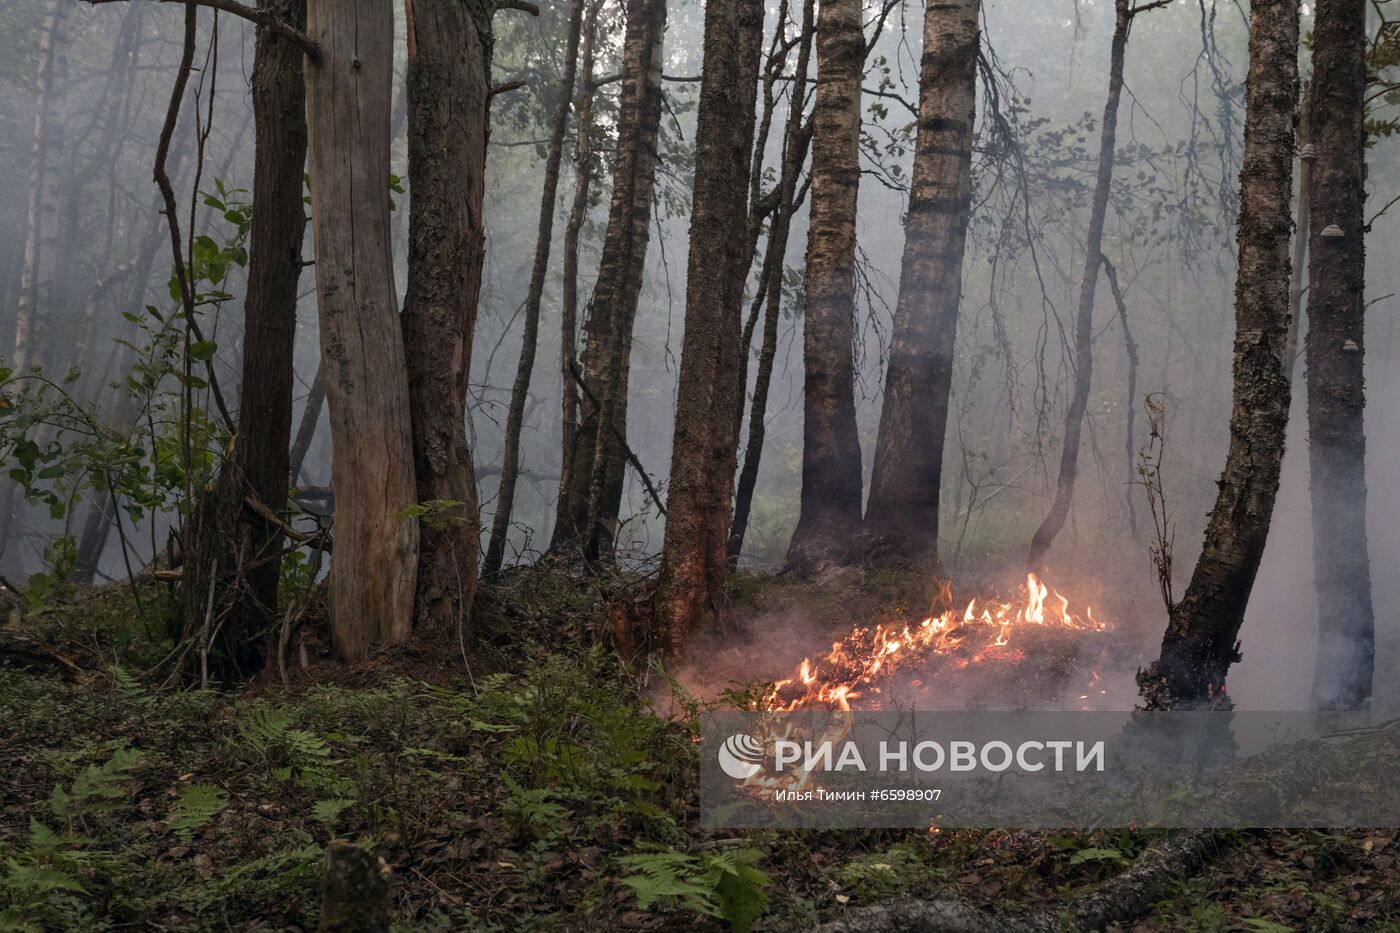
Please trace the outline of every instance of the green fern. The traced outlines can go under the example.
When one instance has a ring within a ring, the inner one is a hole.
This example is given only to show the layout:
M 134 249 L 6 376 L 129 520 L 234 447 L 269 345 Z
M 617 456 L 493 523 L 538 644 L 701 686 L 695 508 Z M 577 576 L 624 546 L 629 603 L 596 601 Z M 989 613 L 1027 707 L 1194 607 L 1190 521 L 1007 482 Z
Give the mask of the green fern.
M 769 899 L 766 889 L 770 882 L 770 877 L 756 866 L 763 854 L 755 849 L 734 849 L 724 852 L 704 854 L 700 857 L 676 851 L 661 851 L 619 857 L 619 864 L 635 873 L 621 878 L 620 883 L 632 889 L 642 910 L 648 910 L 658 904 L 678 907 L 725 920 L 736 933 L 747 933 L 767 908 Z
M 208 784 L 194 783 L 183 787 L 167 821 L 169 829 L 184 841 L 188 841 L 196 830 L 204 826 L 227 805 L 227 795 L 221 788 Z
M 114 810 L 127 796 L 121 785 L 131 778 L 131 773 L 139 759 L 139 753 L 134 749 L 118 748 L 107 762 L 100 765 L 88 765 L 77 776 L 68 790 L 57 784 L 50 797 L 50 810 L 59 818 L 70 822 L 83 815 Z

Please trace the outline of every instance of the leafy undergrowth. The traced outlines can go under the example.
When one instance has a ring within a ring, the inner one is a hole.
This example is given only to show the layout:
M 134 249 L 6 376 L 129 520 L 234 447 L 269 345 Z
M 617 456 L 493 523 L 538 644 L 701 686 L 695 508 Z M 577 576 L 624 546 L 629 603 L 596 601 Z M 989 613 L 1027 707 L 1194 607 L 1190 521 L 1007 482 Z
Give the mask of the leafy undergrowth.
M 566 648 L 593 638 L 599 592 L 574 580 L 516 577 L 485 600 L 480 643 L 464 661 L 452 633 L 352 668 L 337 668 L 312 649 L 306 669 L 294 664 L 291 689 L 263 683 L 241 691 L 156 689 L 133 661 L 159 659 L 156 642 L 118 631 L 121 615 L 90 599 L 76 604 L 84 619 L 48 622 L 102 667 L 73 683 L 46 672 L 0 671 L 0 928 L 314 929 L 321 856 L 331 838 L 350 838 L 391 865 L 398 922 L 405 929 L 800 930 L 852 907 L 894 897 L 958 897 L 1013 914 L 1060 903 L 1128 867 L 1153 837 L 1145 833 L 865 832 L 707 832 L 697 826 L 694 704 L 682 698 L 660 717 L 651 698 L 661 674 L 638 677 L 602 648 Z M 1381 929 L 1400 918 L 1400 848 L 1392 833 L 1275 833 L 1247 837 L 1208 874 L 1184 881 L 1178 895 L 1154 908 L 1136 929 Z

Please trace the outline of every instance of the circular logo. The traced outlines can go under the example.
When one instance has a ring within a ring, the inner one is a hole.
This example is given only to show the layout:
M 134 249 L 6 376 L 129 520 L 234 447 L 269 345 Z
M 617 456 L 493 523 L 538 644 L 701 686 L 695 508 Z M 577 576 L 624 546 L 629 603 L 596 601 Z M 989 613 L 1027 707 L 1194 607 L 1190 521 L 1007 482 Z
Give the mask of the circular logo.
M 750 735 L 741 733 L 730 736 L 721 746 L 717 753 L 719 765 L 726 775 L 736 780 L 745 780 L 754 776 L 760 771 L 764 757 L 762 743 Z

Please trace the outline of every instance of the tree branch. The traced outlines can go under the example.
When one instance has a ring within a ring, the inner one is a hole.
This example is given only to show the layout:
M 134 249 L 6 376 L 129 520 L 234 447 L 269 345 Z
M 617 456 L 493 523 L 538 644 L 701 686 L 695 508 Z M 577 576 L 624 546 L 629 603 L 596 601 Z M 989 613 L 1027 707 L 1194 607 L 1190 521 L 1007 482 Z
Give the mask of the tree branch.
M 177 3 L 192 6 L 203 6 L 230 13 L 287 38 L 301 49 L 312 62 L 320 62 L 322 55 L 321 47 L 305 32 L 268 11 L 251 7 L 233 0 L 154 0 L 154 2 Z M 120 0 L 86 0 L 92 5 L 116 2 Z

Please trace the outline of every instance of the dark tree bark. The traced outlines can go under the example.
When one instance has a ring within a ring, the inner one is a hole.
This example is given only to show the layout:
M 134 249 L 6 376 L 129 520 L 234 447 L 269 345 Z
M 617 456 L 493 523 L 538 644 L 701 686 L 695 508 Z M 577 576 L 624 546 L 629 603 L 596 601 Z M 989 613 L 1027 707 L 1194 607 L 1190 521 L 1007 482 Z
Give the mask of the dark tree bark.
M 536 247 L 524 309 L 524 324 L 520 356 L 508 408 L 501 475 L 489 542 L 482 570 L 482 576 L 490 580 L 501 568 L 513 509 L 515 492 L 520 467 L 519 450 L 527 398 L 536 356 L 541 305 L 551 249 L 556 198 L 564 144 L 577 69 L 580 37 L 586 0 L 572 0 L 564 67 L 559 84 L 544 169 L 544 179 L 540 205 Z
M 580 91 L 575 107 L 576 125 L 574 159 L 575 188 L 562 246 L 560 376 L 561 382 L 561 467 L 556 518 L 556 533 L 559 524 L 571 520 L 568 508 L 568 493 L 576 442 L 579 405 L 574 373 L 577 367 L 578 270 L 581 233 L 587 214 L 594 171 L 592 147 L 593 77 L 597 20 L 602 0 L 594 0 L 588 11 L 580 55 Z
M 944 442 L 948 419 L 963 262 L 972 191 L 971 167 L 981 0 L 926 4 L 923 35 L 918 126 L 899 293 L 865 526 L 869 559 L 884 565 L 932 565 L 936 560 Z
M 252 79 L 255 138 L 253 198 L 238 429 L 214 487 L 200 497 L 185 567 L 186 618 L 203 620 L 210 605 L 222 623 L 209 663 L 219 679 L 228 680 L 256 673 L 266 661 L 268 647 L 265 636 L 276 616 L 283 543 L 282 528 L 248 505 L 249 498 L 275 514 L 283 511 L 287 503 L 297 296 L 306 219 L 302 195 L 307 136 L 302 50 L 287 38 L 267 28 L 258 31 Z M 306 0 L 263 0 L 259 8 L 300 29 L 304 27 Z
M 1290 396 L 1284 351 L 1287 344 L 1294 116 L 1298 92 L 1299 10 L 1297 0 L 1257 0 L 1252 4 L 1246 100 L 1245 145 L 1241 175 L 1241 206 L 1237 237 L 1239 246 L 1230 445 L 1216 503 L 1205 533 L 1203 549 L 1184 597 L 1172 609 L 1159 660 L 1137 676 L 1147 709 L 1167 709 L 1229 704 L 1224 692 L 1228 667 L 1240 658 L 1236 640 L 1267 538 L 1279 482 Z
M 467 384 L 485 245 L 482 212 L 489 103 L 492 5 L 485 0 L 406 0 L 409 50 L 408 75 L 409 224 L 408 289 L 402 319 L 408 367 L 418 501 L 432 510 L 423 518 L 416 609 L 419 624 L 464 625 L 475 593 L 479 545 L 478 500 L 471 454 L 465 431 Z
M 865 46 L 858 0 L 828 0 L 820 6 L 816 37 L 818 70 L 813 118 L 811 203 L 806 264 L 803 349 L 804 361 L 804 427 L 800 517 L 786 556 L 789 569 L 803 575 L 819 571 L 823 566 L 849 563 L 861 520 L 862 498 L 861 457 L 854 402 L 854 277 L 856 208 L 860 173 L 861 83 Z
M 1320 709 L 1358 709 L 1371 694 L 1375 631 L 1367 541 L 1363 370 L 1365 245 L 1364 188 L 1365 167 L 1366 7 L 1364 0 L 1319 0 L 1315 11 L 1310 125 L 1317 155 L 1310 186 L 1312 202 L 1308 312 L 1309 326 L 1306 339 L 1309 454 L 1315 574 L 1319 610 L 1319 648 L 1313 698 Z
M 1116 153 L 1116 127 L 1124 76 L 1125 54 L 1133 14 L 1133 0 L 1115 0 L 1115 27 L 1111 45 L 1108 91 L 1102 119 L 1098 167 L 1085 246 L 1085 253 L 1074 332 L 1074 387 L 1066 417 L 1062 451 L 1055 493 L 1050 509 L 1033 536 L 1028 555 L 1028 568 L 1043 575 L 1045 555 L 1067 519 L 1074 495 L 1083 424 L 1092 382 L 1092 362 L 1093 314 L 1098 279 L 1103 261 L 1102 243 Z
M 388 191 L 393 24 L 392 8 L 376 0 L 308 0 L 308 32 L 323 50 L 320 63 L 306 67 L 310 169 L 323 372 L 329 409 L 333 452 L 332 483 L 337 495 L 334 556 L 330 580 L 331 633 L 337 653 L 349 660 L 364 657 L 375 643 L 401 643 L 411 631 L 419 548 L 418 522 L 401 517 L 404 509 L 417 501 L 408 384 L 393 273 Z
M 743 291 L 752 255 L 748 232 L 748 193 L 754 136 L 759 56 L 763 33 L 763 0 L 709 0 L 705 8 L 704 61 L 696 137 L 696 164 L 690 225 L 685 324 L 668 494 L 659 604 L 660 640 L 673 653 L 695 632 L 707 625 L 720 601 L 728 567 L 727 546 L 739 426 L 734 414 L 743 399 L 745 378 L 741 345 Z
M 612 196 L 608 225 L 585 333 L 582 379 L 598 405 L 585 405 L 574 438 L 572 451 L 565 454 L 569 470 L 551 550 L 578 553 L 590 560 L 611 551 L 620 507 L 627 456 L 625 437 L 632 331 L 642 284 L 652 207 L 661 105 L 662 43 L 666 17 L 666 0 L 628 0 Z
M 789 112 L 784 132 L 782 165 L 776 191 L 777 201 L 771 218 L 760 279 L 761 291 L 755 298 L 755 310 L 762 304 L 763 324 L 742 467 L 738 475 L 727 557 L 731 566 L 737 564 L 745 538 L 765 440 L 767 404 L 776 357 L 782 297 L 783 274 L 793 215 L 800 200 L 798 182 L 805 164 L 813 128 L 811 121 L 805 121 L 805 108 L 808 97 L 807 79 L 814 33 L 815 1 L 805 0 L 800 28 L 796 66 L 789 93 Z M 742 421 L 742 396 L 736 416 Z

